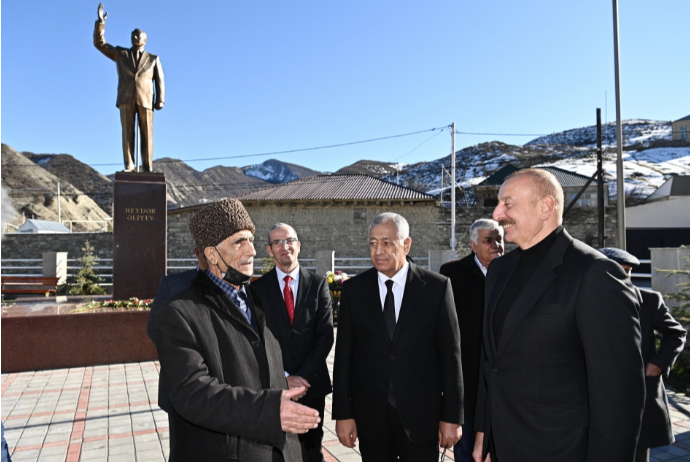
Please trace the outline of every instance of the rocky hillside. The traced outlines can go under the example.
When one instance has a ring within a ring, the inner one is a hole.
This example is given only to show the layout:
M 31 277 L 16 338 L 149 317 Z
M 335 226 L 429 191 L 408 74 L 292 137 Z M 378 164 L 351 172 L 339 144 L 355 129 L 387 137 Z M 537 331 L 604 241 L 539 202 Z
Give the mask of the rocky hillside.
M 342 168 L 335 172 L 335 174 L 364 174 L 379 178 L 396 173 L 404 164 L 400 164 L 367 160 L 362 160 L 350 165 Z
M 17 208 L 43 219 L 50 219 L 51 191 L 55 191 L 58 178 L 64 190 L 69 187 L 75 207 L 93 208 L 95 217 L 110 211 L 112 206 L 112 177 L 105 177 L 68 154 L 55 155 L 26 153 L 22 156 L 8 146 L 2 145 L 3 184 L 16 188 L 34 188 L 31 193 L 13 191 L 12 196 Z M 473 203 L 472 187 L 498 169 L 509 163 L 518 166 L 556 166 L 590 176 L 595 172 L 596 127 L 589 126 L 537 138 L 523 145 L 511 145 L 497 141 L 484 143 L 462 149 L 456 152 L 456 181 L 465 192 L 457 196 L 469 206 Z M 177 159 L 163 158 L 154 161 L 156 171 L 165 173 L 168 186 L 168 208 L 175 208 L 214 201 L 321 173 L 305 167 L 272 159 L 259 164 L 242 167 L 218 166 L 199 171 Z M 640 120 L 624 121 L 626 189 L 641 197 L 651 193 L 672 174 L 690 175 L 690 144 L 671 140 L 671 125 L 667 122 Z M 366 174 L 438 196 L 450 188 L 450 155 L 435 160 L 408 165 L 369 160 L 362 160 L 338 170 L 338 174 Z M 604 131 L 606 176 L 611 183 L 615 178 L 615 124 L 608 124 Z M 93 206 L 78 201 L 86 193 Z M 615 196 L 615 183 L 609 190 Z
M 1 150 L 2 178 L 2 185 L 7 191 L 17 214 L 15 220 L 15 224 L 21 224 L 23 215 L 27 218 L 36 218 L 44 220 L 57 221 L 57 182 L 61 184 L 61 221 L 76 220 L 107 220 L 109 216 L 90 196 L 63 178 L 59 178 L 55 175 L 18 152 L 6 144 L 2 144 Z M 75 223 L 73 229 L 78 230 L 93 230 L 103 227 L 103 223 L 95 224 Z
M 260 164 L 242 167 L 244 174 L 251 177 L 257 178 L 272 184 L 279 184 L 318 175 L 323 173 L 316 171 L 298 165 L 284 162 L 274 159 L 270 159 Z
M 242 169 L 235 167 L 216 166 L 203 171 L 197 171 L 182 161 L 168 158 L 154 160 L 154 170 L 165 174 L 168 187 L 168 208 L 196 205 L 203 203 L 216 201 L 273 185 L 271 183 L 246 175 Z
M 65 180 L 78 189 L 87 194 L 109 215 L 112 215 L 113 191 L 113 184 L 111 180 L 91 167 L 79 161 L 69 154 L 36 154 L 29 152 L 21 152 L 27 158 L 44 169 L 58 177 L 62 180 Z

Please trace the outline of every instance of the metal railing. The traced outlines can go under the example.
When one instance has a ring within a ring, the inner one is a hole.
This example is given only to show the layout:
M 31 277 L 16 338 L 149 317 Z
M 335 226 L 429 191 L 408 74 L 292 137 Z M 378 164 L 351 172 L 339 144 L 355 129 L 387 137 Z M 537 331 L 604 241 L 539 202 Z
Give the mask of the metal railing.
M 637 272 L 633 269 L 631 276 L 631 278 L 649 279 L 653 278 L 651 273 L 639 273 Z M 646 264 L 650 264 L 651 266 L 651 259 L 639 259 L 639 260 L 642 265 Z
M 197 268 L 197 258 L 168 258 L 168 263 L 167 270 L 168 274 L 172 274 L 188 270 Z M 308 270 L 316 270 L 315 264 L 316 258 L 299 258 L 299 261 L 302 267 Z M 261 258 L 254 258 L 254 269 L 255 275 L 260 275 L 263 271 L 273 267 L 271 266 L 264 266 Z
M 371 261 L 371 257 L 343 257 L 341 258 L 334 258 L 334 268 L 337 272 L 339 270 L 347 273 L 356 274 L 363 272 L 372 267 Z M 412 260 L 421 267 L 428 269 L 429 265 L 429 261 L 428 257 L 412 257 Z M 338 262 L 347 263 L 347 264 L 342 264 Z M 356 262 L 353 264 L 349 264 L 351 262 Z

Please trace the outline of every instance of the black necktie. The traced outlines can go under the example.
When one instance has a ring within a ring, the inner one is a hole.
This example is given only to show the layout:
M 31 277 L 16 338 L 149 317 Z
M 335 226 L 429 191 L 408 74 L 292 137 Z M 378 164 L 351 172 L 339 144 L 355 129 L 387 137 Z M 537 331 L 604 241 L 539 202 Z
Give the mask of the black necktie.
M 389 336 L 389 338 L 392 342 L 396 326 L 395 306 L 394 295 L 392 290 L 394 281 L 390 279 L 385 282 L 387 288 L 387 292 L 384 303 L 384 307 L 383 311 L 384 319 Z

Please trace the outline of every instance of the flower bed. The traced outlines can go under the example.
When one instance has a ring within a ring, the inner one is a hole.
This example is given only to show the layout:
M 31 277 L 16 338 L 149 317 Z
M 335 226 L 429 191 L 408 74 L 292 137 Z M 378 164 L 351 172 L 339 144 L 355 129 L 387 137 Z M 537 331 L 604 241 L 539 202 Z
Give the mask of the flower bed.
M 103 312 L 124 311 L 141 311 L 150 310 L 153 300 L 151 299 L 141 300 L 135 297 L 133 297 L 127 300 L 117 301 L 113 300 L 97 301 L 93 301 L 71 311 L 70 314 Z

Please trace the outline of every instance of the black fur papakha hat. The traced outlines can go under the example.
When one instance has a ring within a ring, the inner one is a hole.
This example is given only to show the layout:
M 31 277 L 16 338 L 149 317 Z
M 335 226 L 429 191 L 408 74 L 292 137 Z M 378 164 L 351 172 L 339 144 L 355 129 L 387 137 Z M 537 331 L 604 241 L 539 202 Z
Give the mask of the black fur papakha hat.
M 198 249 L 202 250 L 208 247 L 214 247 L 230 236 L 240 231 L 248 230 L 253 234 L 255 231 L 255 226 L 241 202 L 235 199 L 226 199 L 205 207 L 192 217 L 189 223 L 189 227 Z

